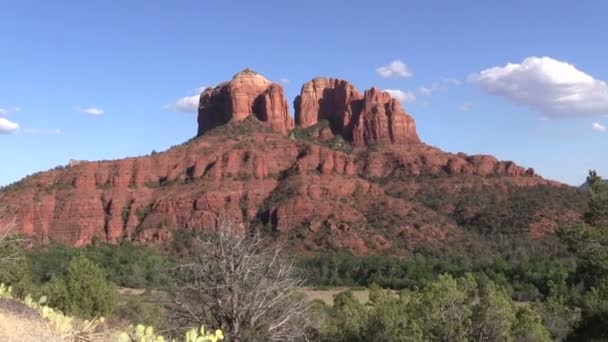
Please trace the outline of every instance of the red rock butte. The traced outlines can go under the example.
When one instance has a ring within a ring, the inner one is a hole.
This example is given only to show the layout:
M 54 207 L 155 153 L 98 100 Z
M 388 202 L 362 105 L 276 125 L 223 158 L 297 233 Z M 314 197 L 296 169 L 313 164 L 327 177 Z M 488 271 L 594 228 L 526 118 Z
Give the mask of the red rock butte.
M 305 84 L 295 102 L 295 127 L 282 86 L 250 70 L 243 70 L 229 81 L 207 89 L 200 96 L 197 138 L 165 151 L 146 156 L 99 162 L 82 161 L 30 176 L 0 191 L 0 202 L 5 208 L 0 213 L 0 221 L 16 219 L 16 229 L 42 243 L 56 242 L 79 246 L 99 240 L 115 244 L 123 239 L 144 242 L 161 242 L 169 239 L 175 230 L 210 231 L 215 230 L 221 217 L 243 227 L 257 227 L 265 231 L 288 236 L 302 251 L 324 250 L 330 243 L 333 248 L 346 248 L 358 253 L 410 247 L 425 241 L 448 242 L 463 234 L 461 228 L 444 210 L 451 210 L 449 206 L 430 209 L 418 198 L 431 186 L 440 190 L 440 194 L 457 193 L 481 187 L 486 191 L 506 191 L 510 188 L 543 185 L 560 187 L 555 183 L 544 179 L 510 161 L 500 161 L 492 156 L 449 153 L 422 143 L 418 137 L 414 120 L 389 93 L 372 88 L 362 94 L 348 81 L 328 78 L 317 78 Z
M 348 81 L 330 78 L 316 78 L 302 86 L 301 94 L 294 100 L 295 116 L 295 125 L 304 129 L 325 120 L 329 122 L 332 135 L 339 135 L 356 146 L 368 146 L 378 144 L 415 144 L 420 143 L 413 118 L 405 112 L 398 100 L 377 88 L 371 88 L 362 94 Z M 294 122 L 289 113 L 288 103 L 282 86 L 272 82 L 251 69 L 246 69 L 233 76 L 232 80 L 207 89 L 201 93 L 198 110 L 198 137 L 213 128 L 234 121 L 240 121 L 252 115 L 272 129 L 286 135 L 294 126 Z
M 329 121 L 332 133 L 340 135 L 357 146 L 367 146 L 377 144 L 415 144 L 420 143 L 413 118 L 406 113 L 397 99 L 393 98 L 386 92 L 381 91 L 377 88 L 371 88 L 362 94 L 348 81 L 330 78 L 316 78 L 304 84 L 300 94 L 294 101 L 296 125 L 304 128 L 312 126 L 323 120 Z
M 289 113 L 288 104 L 285 98 L 283 87 L 268 80 L 253 70 L 246 69 L 234 75 L 231 81 L 222 83 L 213 88 L 208 88 L 201 93 L 198 110 L 198 136 L 217 126 L 223 125 L 231 121 L 240 121 L 252 115 L 256 116 L 258 120 L 265 123 L 275 131 L 285 134 L 294 128 L 294 123 Z

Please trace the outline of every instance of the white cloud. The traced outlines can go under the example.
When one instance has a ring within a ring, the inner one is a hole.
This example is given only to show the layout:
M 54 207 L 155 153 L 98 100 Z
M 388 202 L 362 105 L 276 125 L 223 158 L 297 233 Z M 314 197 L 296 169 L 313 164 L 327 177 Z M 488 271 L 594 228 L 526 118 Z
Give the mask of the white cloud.
M 164 107 L 172 111 L 187 112 L 197 112 L 198 110 L 200 94 L 209 87 L 203 86 L 197 88 L 193 91 L 194 95 L 190 96 L 183 97 L 177 100 L 173 103 Z
M 79 108 L 79 107 L 75 110 L 81 113 L 93 116 L 100 116 L 104 114 L 104 110 L 100 108 L 93 107 L 87 108 Z
M 4 118 L 0 118 L 0 134 L 10 134 L 14 133 L 19 130 L 19 124 L 16 123 Z
M 469 102 L 464 102 L 459 108 L 460 111 L 467 112 L 473 109 L 473 104 Z
M 604 81 L 596 79 L 570 64 L 547 57 L 528 57 L 520 64 L 509 63 L 503 67 L 493 67 L 472 75 L 468 78 L 489 93 L 495 95 L 503 96 L 516 103 L 528 106 L 543 116 L 550 118 L 601 115 L 606 115 L 608 111 L 608 85 Z
M 200 95 L 194 95 L 192 96 L 184 97 L 179 99 L 174 103 L 167 106 L 167 108 L 173 111 L 190 112 L 196 112 L 198 109 Z
M 33 128 L 35 129 L 24 129 L 23 132 L 27 134 L 36 135 L 60 135 L 64 133 L 62 131 L 58 129 L 52 130 L 44 130 Z
M 388 64 L 389 65 L 382 66 L 376 69 L 376 71 L 381 77 L 386 78 L 398 77 L 403 78 L 408 78 L 413 76 L 413 72 L 408 69 L 407 65 L 400 60 L 395 60 Z
M 403 91 L 398 89 L 384 89 L 385 92 L 389 93 L 392 97 L 397 99 L 401 102 L 406 103 L 410 102 L 414 102 L 416 99 L 415 95 L 411 92 L 407 91 Z
M 199 87 L 194 90 L 194 94 L 199 95 L 208 88 L 210 87 L 205 86 L 201 86 Z
M 0 115 L 3 116 L 7 116 L 14 113 L 22 111 L 20 107 L 12 107 L 10 108 L 0 108 Z
M 290 80 L 286 78 L 282 78 L 281 77 L 280 82 L 284 84 L 289 84 L 290 82 Z
M 420 87 L 418 90 L 419 93 L 425 96 L 430 96 L 437 91 L 442 90 L 446 90 L 452 86 L 457 86 L 461 84 L 461 81 L 451 78 L 441 78 L 440 82 L 435 82 L 429 85 Z
M 452 78 L 442 78 L 441 81 L 444 85 L 458 86 L 459 85 L 462 83 L 460 80 Z
M 428 96 L 432 95 L 432 94 L 434 90 L 432 87 L 428 87 L 424 86 L 426 87 L 421 87 L 419 88 L 419 92 L 423 95 Z
M 601 124 L 596 122 L 592 124 L 592 129 L 596 131 L 602 132 L 606 132 L 608 129 L 605 125 Z

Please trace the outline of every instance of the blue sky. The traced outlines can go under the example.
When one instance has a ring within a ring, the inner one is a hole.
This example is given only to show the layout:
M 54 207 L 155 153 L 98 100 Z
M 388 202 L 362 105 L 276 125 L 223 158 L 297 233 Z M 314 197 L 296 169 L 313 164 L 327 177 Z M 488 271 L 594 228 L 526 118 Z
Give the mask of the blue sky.
M 274 81 L 283 82 L 290 100 L 298 93 L 303 83 L 318 75 L 348 79 L 361 90 L 375 85 L 403 98 L 406 110 L 415 118 L 422 140 L 450 152 L 487 153 L 534 169 L 543 176 L 572 184 L 582 183 L 589 168 L 608 176 L 607 144 L 608 140 L 608 65 L 608 20 L 608 1 L 379 1 L 213 1 L 191 0 L 169 1 L 59 1 L 1 0 L 0 11 L 0 184 L 8 184 L 32 173 L 68 163 L 69 159 L 101 160 L 141 155 L 182 143 L 196 134 L 196 116 L 182 99 L 196 94 L 196 89 L 223 81 L 248 66 Z

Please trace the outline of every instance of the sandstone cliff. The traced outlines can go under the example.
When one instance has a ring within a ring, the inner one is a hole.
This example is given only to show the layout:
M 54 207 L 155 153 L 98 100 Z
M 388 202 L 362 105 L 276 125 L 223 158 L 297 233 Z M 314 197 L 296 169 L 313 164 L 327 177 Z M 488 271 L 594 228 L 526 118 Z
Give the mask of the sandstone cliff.
M 296 125 L 304 128 L 312 126 L 322 120 L 328 120 L 333 133 L 340 135 L 357 146 L 368 146 L 376 144 L 415 144 L 420 143 L 413 118 L 406 113 L 397 99 L 393 98 L 387 93 L 373 87 L 362 94 L 352 84 L 344 80 L 321 78 L 316 78 L 302 86 L 301 94 L 294 101 Z
M 295 102 L 297 129 L 303 132 L 314 130 L 305 140 L 287 132 L 293 128 L 282 87 L 251 71 L 243 71 L 231 80 L 201 94 L 199 113 L 199 136 L 189 142 L 154 155 L 103 162 L 83 162 L 30 176 L 0 191 L 0 203 L 7 209 L 0 212 L 0 220 L 16 217 L 19 231 L 43 243 L 58 242 L 79 246 L 98 240 L 114 243 L 126 239 L 137 241 L 166 241 L 175 229 L 214 230 L 219 218 L 227 218 L 243 227 L 254 227 L 273 234 L 283 234 L 304 251 L 346 248 L 358 253 L 373 251 L 402 250 L 420 243 L 448 243 L 465 232 L 452 217 L 456 204 L 449 202 L 440 205 L 428 204 L 450 194 L 457 196 L 472 191 L 515 191 L 537 186 L 561 187 L 510 161 L 500 161 L 491 156 L 448 153 L 419 142 L 413 119 L 402 109 L 398 101 L 374 88 L 362 94 L 346 81 L 331 79 L 316 79 L 304 85 L 301 94 Z M 358 148 L 353 149 L 331 144 L 337 134 Z M 550 231 L 550 225 L 543 223 L 537 231 Z M 315 129 L 321 121 L 330 122 L 328 127 Z M 556 222 L 551 216 L 541 222 Z M 427 195 L 432 188 L 435 195 Z
M 198 136 L 213 128 L 227 123 L 231 121 L 240 121 L 251 115 L 255 115 L 260 120 L 276 131 L 285 134 L 294 127 L 293 120 L 289 113 L 288 104 L 281 85 L 273 83 L 254 71 L 247 69 L 236 74 L 232 80 L 221 84 L 213 88 L 206 89 L 200 96 L 198 115 Z

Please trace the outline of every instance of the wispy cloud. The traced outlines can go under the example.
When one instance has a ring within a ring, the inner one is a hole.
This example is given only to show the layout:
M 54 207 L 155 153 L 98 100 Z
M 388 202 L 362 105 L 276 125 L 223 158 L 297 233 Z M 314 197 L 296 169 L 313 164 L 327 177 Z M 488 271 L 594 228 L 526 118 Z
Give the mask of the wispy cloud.
M 437 82 L 432 83 L 432 84 L 420 87 L 418 90 L 419 93 L 425 96 L 430 96 L 434 93 L 441 90 L 447 90 L 449 87 L 461 85 L 461 81 L 453 78 L 441 78 L 441 80 Z
M 89 115 L 94 116 L 100 116 L 104 114 L 104 110 L 100 108 L 94 107 L 85 108 L 77 107 L 76 110 L 78 112 Z
M 18 131 L 20 127 L 18 123 L 14 122 L 11 121 L 5 118 L 0 118 L 0 134 L 10 134 L 14 133 Z
M 287 78 L 282 78 L 281 77 L 280 82 L 284 84 L 289 84 L 290 82 L 291 81 Z
M 602 132 L 606 132 L 608 129 L 605 125 L 596 122 L 592 124 L 592 129 L 596 131 Z
M 397 99 L 401 102 L 405 103 L 414 102 L 416 99 L 415 95 L 411 92 L 397 89 L 384 89 L 383 91 L 389 93 L 392 97 Z
M 27 134 L 36 135 L 60 135 L 64 133 L 62 131 L 58 129 L 52 130 L 45 130 L 33 128 L 34 129 L 23 129 L 23 132 Z
M 571 64 L 548 57 L 530 57 L 518 64 L 510 63 L 501 67 L 493 67 L 472 75 L 468 78 L 490 94 L 504 97 L 517 104 L 528 106 L 541 115 L 548 118 L 556 118 L 586 116 L 599 116 L 608 114 L 608 85 L 604 81 L 596 79 Z
M 170 110 L 174 111 L 187 112 L 196 112 L 198 108 L 200 95 L 194 95 L 192 96 L 184 97 L 179 99 L 173 104 L 167 106 Z
M 202 86 L 197 88 L 193 91 L 194 95 L 183 97 L 170 104 L 165 106 L 166 109 L 173 111 L 185 112 L 192 113 L 192 112 L 196 113 L 198 109 L 200 94 L 208 87 Z
M 459 106 L 459 110 L 463 112 L 468 112 L 473 109 L 473 104 L 469 102 L 466 102 Z
M 388 64 L 377 68 L 376 71 L 381 77 L 386 78 L 408 78 L 413 76 L 413 72 L 411 71 L 405 63 L 400 60 L 394 60 Z
M 14 113 L 22 111 L 20 107 L 12 107 L 10 108 L 0 108 L 0 116 L 7 116 Z

